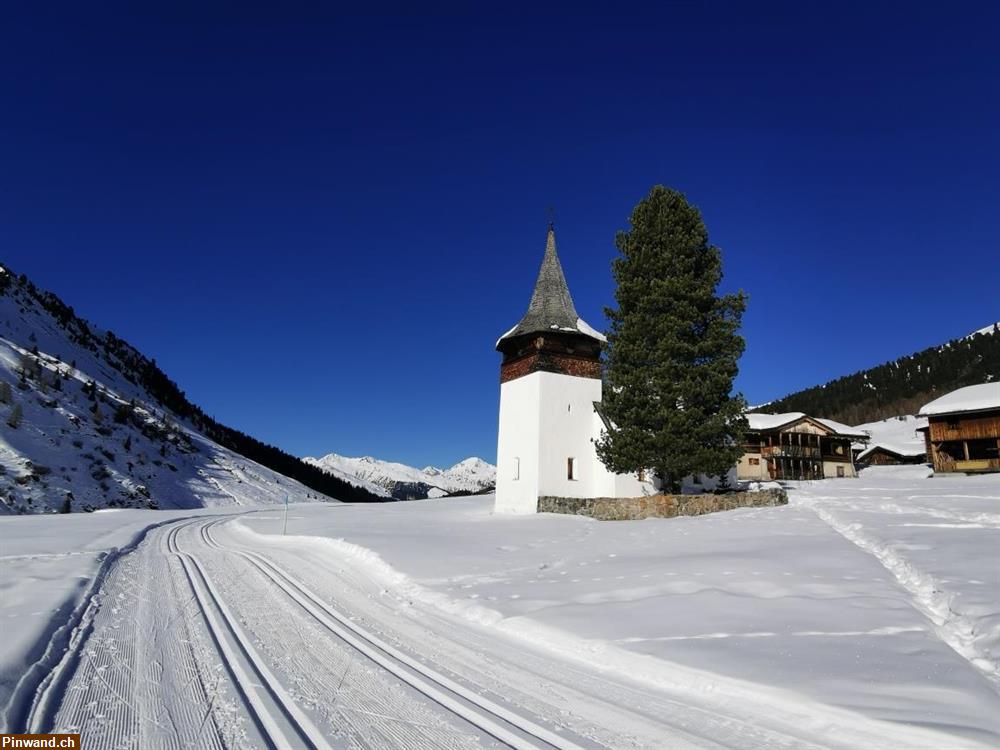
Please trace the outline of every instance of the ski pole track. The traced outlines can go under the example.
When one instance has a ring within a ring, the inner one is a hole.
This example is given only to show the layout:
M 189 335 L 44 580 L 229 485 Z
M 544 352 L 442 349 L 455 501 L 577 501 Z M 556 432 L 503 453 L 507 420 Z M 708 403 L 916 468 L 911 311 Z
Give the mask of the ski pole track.
M 907 594 L 912 605 L 932 623 L 933 630 L 942 641 L 976 668 L 996 691 L 1000 694 L 1000 664 L 988 654 L 981 651 L 976 644 L 977 633 L 968 618 L 953 608 L 952 598 L 940 585 L 934 577 L 920 570 L 890 544 L 867 534 L 860 523 L 843 521 L 833 513 L 807 500 L 807 504 L 820 519 L 845 539 L 876 559 L 894 578 Z
M 284 570 L 257 553 L 227 548 L 216 542 L 210 530 L 219 520 L 200 525 L 201 536 L 207 545 L 243 557 L 327 629 L 369 659 L 428 698 L 507 746 L 516 750 L 536 750 L 540 748 L 556 748 L 560 750 L 583 750 L 581 746 L 494 702 L 479 695 L 400 651 L 352 621 L 345 615 L 323 601 Z
M 269 746 L 282 750 L 305 747 L 321 750 L 332 750 L 321 732 L 293 701 L 258 654 L 222 599 L 202 565 L 196 557 L 182 550 L 178 541 L 179 532 L 189 524 L 182 524 L 171 528 L 167 535 L 167 549 L 179 558 L 212 637 L 221 654 L 236 688 Z

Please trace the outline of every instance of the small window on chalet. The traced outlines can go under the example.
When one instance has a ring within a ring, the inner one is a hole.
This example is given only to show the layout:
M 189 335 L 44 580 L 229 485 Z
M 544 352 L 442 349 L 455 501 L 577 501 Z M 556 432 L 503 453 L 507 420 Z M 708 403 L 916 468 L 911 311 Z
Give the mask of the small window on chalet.
M 519 458 L 514 458 L 512 468 L 512 480 L 519 480 L 519 474 L 520 462 Z
M 749 461 L 749 465 L 754 466 L 759 466 L 760 464 L 760 459 L 758 458 L 750 458 Z
M 845 470 L 843 466 L 837 466 L 836 469 L 836 476 L 841 478 L 845 476 Z
M 956 416 L 947 417 L 946 422 L 947 429 L 952 430 L 958 430 L 960 426 L 960 419 Z
M 567 458 L 567 480 L 577 480 L 577 474 L 576 459 L 572 457 Z

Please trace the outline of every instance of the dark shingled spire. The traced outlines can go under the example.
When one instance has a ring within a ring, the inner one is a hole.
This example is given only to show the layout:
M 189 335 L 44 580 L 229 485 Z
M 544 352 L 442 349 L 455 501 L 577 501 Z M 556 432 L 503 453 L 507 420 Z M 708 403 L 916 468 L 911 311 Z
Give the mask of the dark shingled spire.
M 544 256 L 528 309 L 519 323 L 501 337 L 501 341 L 525 334 L 558 330 L 581 333 L 593 337 L 592 334 L 581 330 L 578 323 L 580 319 L 573 303 L 558 256 L 556 248 L 554 228 L 550 222 Z

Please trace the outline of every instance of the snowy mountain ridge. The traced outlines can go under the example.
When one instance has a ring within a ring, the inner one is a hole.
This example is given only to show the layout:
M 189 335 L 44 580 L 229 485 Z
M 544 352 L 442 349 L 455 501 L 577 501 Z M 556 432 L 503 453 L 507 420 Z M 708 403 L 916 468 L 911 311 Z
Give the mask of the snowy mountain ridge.
M 303 460 L 346 480 L 356 482 L 361 486 L 378 488 L 385 495 L 404 500 L 430 498 L 461 492 L 472 494 L 495 486 L 496 467 L 477 457 L 468 458 L 447 469 L 430 466 L 420 469 L 400 463 L 381 460 L 370 456 L 350 457 L 330 453 L 321 457 L 307 457 Z

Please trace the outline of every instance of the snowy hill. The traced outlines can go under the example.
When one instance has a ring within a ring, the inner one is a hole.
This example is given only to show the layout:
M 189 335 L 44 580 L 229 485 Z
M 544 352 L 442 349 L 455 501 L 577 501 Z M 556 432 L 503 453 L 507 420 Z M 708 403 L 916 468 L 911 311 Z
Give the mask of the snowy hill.
M 916 432 L 922 427 L 927 427 L 927 417 L 919 417 L 909 414 L 898 417 L 892 417 L 875 422 L 869 422 L 857 425 L 854 429 L 866 432 L 871 436 L 870 444 L 876 444 L 889 446 L 894 445 L 907 448 L 924 449 L 924 438 L 922 433 Z
M 920 428 L 926 427 L 928 422 L 926 418 L 910 415 L 904 415 L 879 421 L 862 424 L 855 427 L 858 431 L 867 432 L 871 437 L 869 446 L 880 445 L 896 452 L 905 454 L 911 451 L 922 451 L 925 447 L 925 441 L 922 434 L 916 431 Z
M 401 500 L 431 498 L 459 492 L 473 494 L 495 485 L 496 467 L 477 457 L 470 457 L 447 469 L 430 466 L 420 469 L 399 463 L 384 461 L 369 456 L 353 458 L 331 453 L 319 458 L 307 457 L 303 460 L 358 485 Z
M 111 333 L 81 319 L 59 299 L 0 267 L 0 513 L 65 512 L 121 507 L 154 508 L 186 508 L 283 502 L 286 494 L 293 500 L 324 499 L 323 494 L 347 500 L 376 499 L 369 493 L 327 475 L 279 450 L 216 423 L 190 403 L 154 362 Z M 309 485 L 289 479 L 289 473 Z M 245 456 L 253 450 L 256 461 Z

